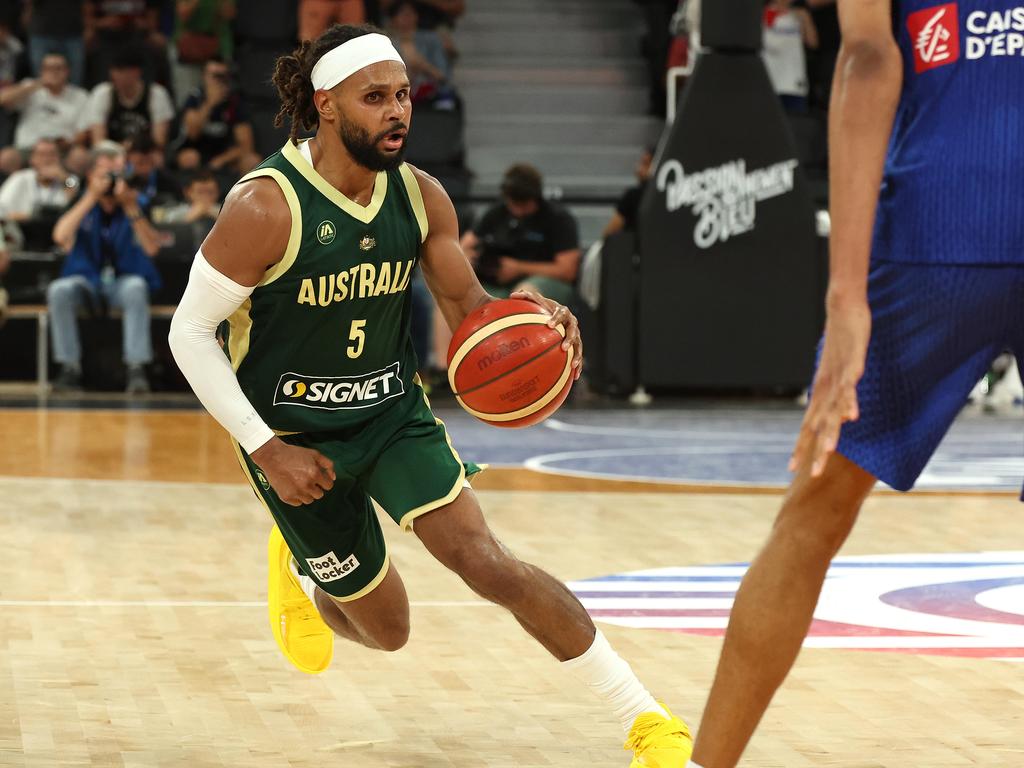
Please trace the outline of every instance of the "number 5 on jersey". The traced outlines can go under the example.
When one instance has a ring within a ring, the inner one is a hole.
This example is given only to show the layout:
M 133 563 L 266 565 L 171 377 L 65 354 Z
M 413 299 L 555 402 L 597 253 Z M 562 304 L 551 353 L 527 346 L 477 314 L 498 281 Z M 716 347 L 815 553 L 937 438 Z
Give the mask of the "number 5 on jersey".
M 356 320 L 352 321 L 350 329 L 349 340 L 354 342 L 347 347 L 347 354 L 350 359 L 357 359 L 363 352 L 366 334 L 364 330 L 367 320 L 362 320 Z

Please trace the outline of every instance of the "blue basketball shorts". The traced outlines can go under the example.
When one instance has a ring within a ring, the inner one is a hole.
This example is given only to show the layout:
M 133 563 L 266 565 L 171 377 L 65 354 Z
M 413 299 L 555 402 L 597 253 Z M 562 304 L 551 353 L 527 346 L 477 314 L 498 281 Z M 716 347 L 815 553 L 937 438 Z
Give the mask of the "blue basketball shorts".
M 998 355 L 1007 350 L 1015 352 L 1019 363 L 1024 359 L 1024 265 L 961 266 L 914 264 L 874 261 L 870 270 L 868 291 L 872 317 L 872 331 L 864 373 L 857 390 L 860 418 L 843 426 L 837 451 L 893 488 L 903 491 L 911 489 L 966 401 L 970 393 Z

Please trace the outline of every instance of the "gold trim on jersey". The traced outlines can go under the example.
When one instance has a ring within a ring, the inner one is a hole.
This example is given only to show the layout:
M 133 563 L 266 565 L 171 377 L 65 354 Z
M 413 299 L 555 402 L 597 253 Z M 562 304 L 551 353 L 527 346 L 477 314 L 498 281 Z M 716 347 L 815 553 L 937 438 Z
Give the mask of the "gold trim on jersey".
M 429 230 L 429 222 L 419 182 L 409 164 L 403 163 L 400 167 L 400 172 L 403 178 L 408 194 L 421 234 L 421 243 L 426 240 Z
M 367 224 L 371 223 L 380 211 L 387 193 L 388 177 L 386 172 L 378 172 L 375 182 L 373 194 L 370 203 L 364 207 L 351 200 L 325 180 L 302 154 L 298 147 L 289 140 L 282 150 L 282 155 L 308 181 L 322 194 L 346 213 L 362 223 Z
M 231 436 L 230 441 L 238 461 L 245 476 L 257 497 L 264 508 L 273 520 L 273 514 L 257 483 L 257 481 L 244 457 L 239 443 Z
M 237 372 L 249 349 L 252 324 L 251 311 L 251 295 L 229 316 L 228 320 L 230 328 L 228 343 L 228 350 L 233 370 Z
M 253 179 L 264 177 L 271 178 L 277 183 L 283 194 L 291 214 L 291 227 L 288 242 L 282 259 L 267 270 L 257 287 L 262 287 L 276 280 L 291 268 L 297 258 L 302 237 L 302 218 L 301 209 L 298 198 L 293 186 L 286 176 L 279 170 L 274 168 L 263 168 L 251 172 L 243 177 L 239 183 Z
M 386 550 L 383 564 L 377 575 L 364 587 L 353 594 L 342 597 L 337 596 L 325 591 L 331 599 L 337 602 L 350 602 L 362 598 L 378 587 L 387 575 L 390 565 L 390 555 Z

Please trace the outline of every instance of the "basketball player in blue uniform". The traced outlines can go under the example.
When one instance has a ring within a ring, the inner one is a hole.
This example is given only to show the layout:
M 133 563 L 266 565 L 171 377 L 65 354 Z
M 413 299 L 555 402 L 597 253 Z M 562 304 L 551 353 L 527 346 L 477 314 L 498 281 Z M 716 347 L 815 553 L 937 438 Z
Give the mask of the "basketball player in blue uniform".
M 1024 4 L 1018 0 L 838 0 L 843 42 L 837 68 L 830 114 L 832 235 L 828 317 L 811 399 L 790 464 L 796 474 L 768 540 L 745 577 L 736 598 L 717 671 L 690 767 L 729 768 L 736 765 L 773 695 L 789 671 L 806 635 L 829 563 L 850 532 L 863 501 L 878 479 L 899 490 L 910 490 L 976 382 L 1005 348 L 1024 354 Z

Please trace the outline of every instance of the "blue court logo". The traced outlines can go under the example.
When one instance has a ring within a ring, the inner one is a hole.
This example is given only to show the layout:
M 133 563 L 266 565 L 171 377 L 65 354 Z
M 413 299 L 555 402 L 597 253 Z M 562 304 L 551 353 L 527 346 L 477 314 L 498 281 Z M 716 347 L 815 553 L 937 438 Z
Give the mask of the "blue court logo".
M 805 647 L 857 649 L 1024 661 L 1024 551 L 951 554 L 916 554 L 836 558 L 829 571 Z M 727 564 L 631 572 L 569 583 L 596 621 L 631 627 L 669 630 L 711 636 L 724 636 L 733 599 L 748 564 Z

